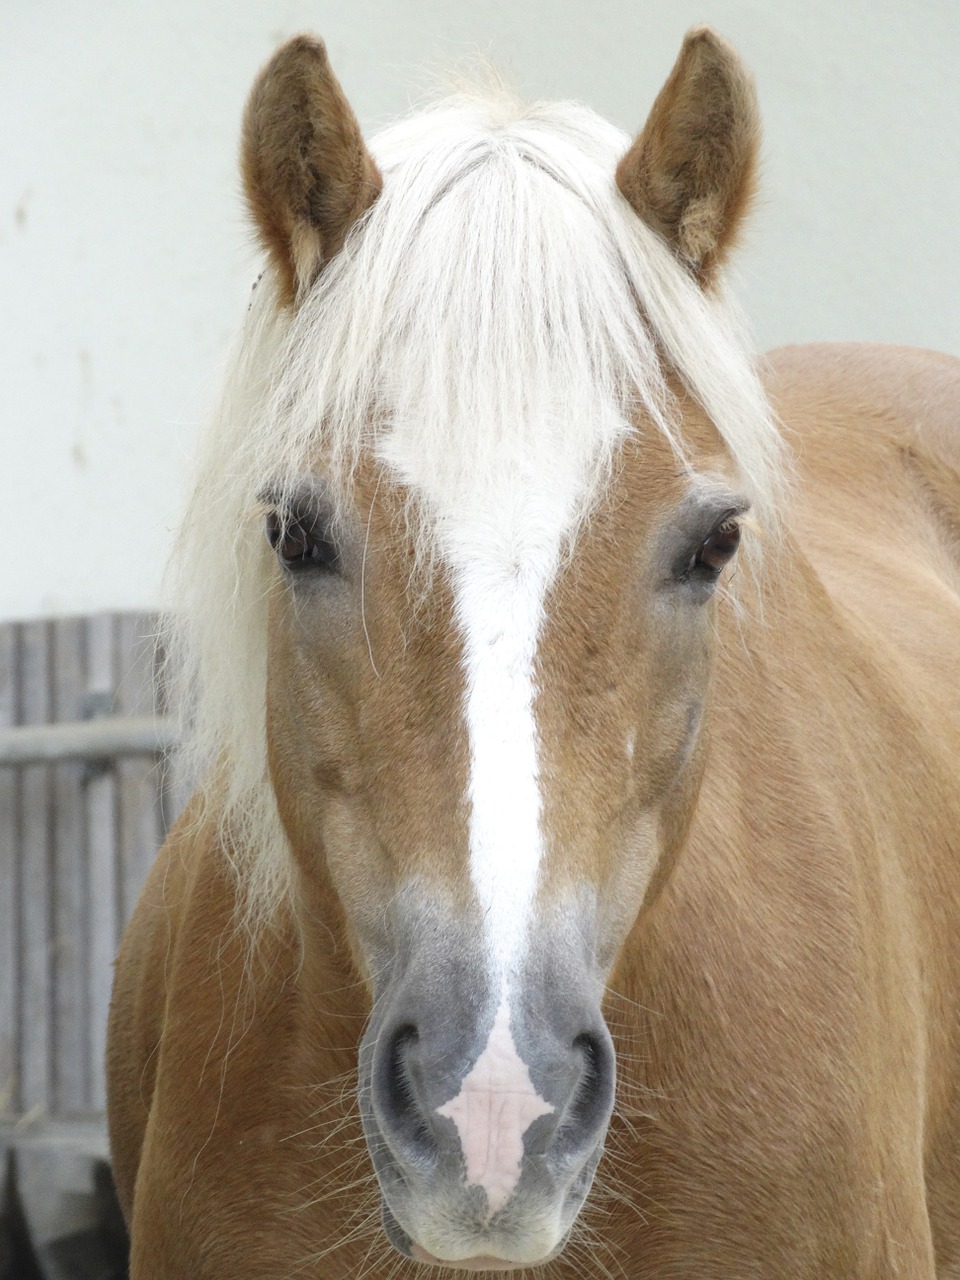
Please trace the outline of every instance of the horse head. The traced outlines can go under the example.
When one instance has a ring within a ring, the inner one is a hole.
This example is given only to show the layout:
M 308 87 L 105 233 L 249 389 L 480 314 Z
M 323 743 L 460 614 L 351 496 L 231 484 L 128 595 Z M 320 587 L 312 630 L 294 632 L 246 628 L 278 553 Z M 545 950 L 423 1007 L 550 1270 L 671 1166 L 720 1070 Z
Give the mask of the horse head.
M 615 1050 L 601 1007 L 626 937 L 655 899 L 687 832 L 702 775 L 717 601 L 726 592 L 748 506 L 764 515 L 778 461 L 776 435 L 723 298 L 719 272 L 751 194 L 758 128 L 751 84 L 733 52 L 708 30 L 691 32 L 640 136 L 631 144 L 580 106 L 518 109 L 501 88 L 469 95 L 388 130 L 368 148 L 320 43 L 302 36 L 283 47 L 261 73 L 246 110 L 242 162 L 248 201 L 271 265 L 253 306 L 269 353 L 233 468 L 249 476 L 244 498 L 261 512 L 257 591 L 265 602 L 266 757 L 304 937 L 332 928 L 346 940 L 370 994 L 370 1015 L 359 1053 L 360 1107 L 390 1240 L 407 1256 L 472 1269 L 536 1265 L 561 1250 L 593 1181 L 615 1097 Z

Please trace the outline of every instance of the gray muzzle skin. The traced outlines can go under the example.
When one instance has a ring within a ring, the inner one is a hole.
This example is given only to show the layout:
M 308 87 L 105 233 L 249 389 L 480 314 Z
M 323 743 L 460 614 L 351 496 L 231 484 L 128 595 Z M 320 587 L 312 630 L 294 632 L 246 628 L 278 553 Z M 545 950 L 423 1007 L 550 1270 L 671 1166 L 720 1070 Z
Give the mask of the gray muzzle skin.
M 404 1256 L 454 1262 L 493 1258 L 518 1265 L 535 1265 L 558 1253 L 589 1190 L 601 1153 L 614 1099 L 615 1061 L 612 1042 L 600 1011 L 601 981 L 567 952 L 550 963 L 543 950 L 509 982 L 509 1019 L 487 978 L 480 954 L 460 937 L 458 946 L 419 946 L 402 971 L 396 962 L 384 976 L 360 1050 L 360 1107 L 365 1135 L 382 1194 L 384 1232 Z M 459 1097 L 470 1114 L 479 1116 L 481 1146 L 497 1147 L 502 1136 L 517 1154 L 516 1173 L 493 1191 L 482 1177 L 472 1183 L 461 1127 L 450 1117 L 451 1101 Z M 515 1098 L 498 1074 L 504 1062 L 529 1088 L 529 1122 L 515 1113 Z M 490 1062 L 490 1089 L 484 1087 L 485 1064 Z

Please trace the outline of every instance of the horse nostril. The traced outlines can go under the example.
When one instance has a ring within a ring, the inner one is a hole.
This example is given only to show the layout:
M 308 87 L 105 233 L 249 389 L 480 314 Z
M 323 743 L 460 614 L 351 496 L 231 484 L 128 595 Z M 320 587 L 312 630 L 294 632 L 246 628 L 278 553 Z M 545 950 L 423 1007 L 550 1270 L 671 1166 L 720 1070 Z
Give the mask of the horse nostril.
M 419 1043 L 419 1034 L 414 1024 L 403 1024 L 395 1030 L 385 1048 L 381 1077 L 382 1097 L 390 1131 L 404 1142 L 421 1150 L 435 1147 L 435 1139 L 427 1123 L 417 1083 L 415 1070 L 411 1060 L 412 1052 Z
M 580 1053 L 582 1060 L 582 1073 L 568 1111 L 569 1118 L 585 1129 L 591 1129 L 605 1121 L 612 1102 L 613 1080 L 613 1056 L 609 1045 L 599 1037 L 585 1031 L 574 1039 L 572 1047 Z
M 416 1027 L 410 1023 L 397 1028 L 390 1040 L 386 1054 L 385 1089 L 392 1111 L 396 1114 L 401 1114 L 408 1110 L 414 1101 L 412 1084 L 408 1071 L 407 1061 L 408 1051 L 419 1039 Z

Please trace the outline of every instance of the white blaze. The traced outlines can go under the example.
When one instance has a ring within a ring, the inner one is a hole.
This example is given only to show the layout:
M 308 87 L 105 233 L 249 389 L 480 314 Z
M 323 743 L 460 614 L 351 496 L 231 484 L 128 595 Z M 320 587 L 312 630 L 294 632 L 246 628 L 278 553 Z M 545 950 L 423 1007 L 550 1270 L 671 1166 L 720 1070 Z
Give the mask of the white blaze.
M 458 1096 L 437 1109 L 439 1115 L 452 1119 L 457 1127 L 466 1162 L 466 1184 L 481 1186 L 486 1192 L 489 1217 L 504 1207 L 515 1189 L 521 1174 L 524 1134 L 536 1118 L 554 1111 L 554 1107 L 540 1097 L 533 1084 L 527 1066 L 519 1056 L 509 1026 L 509 1009 L 505 1000 L 499 1008 L 485 1049 L 463 1081 Z
M 540 574 L 479 564 L 460 573 L 457 605 L 465 645 L 466 716 L 471 762 L 468 796 L 470 805 L 470 869 L 486 934 L 490 971 L 501 992 L 525 939 L 543 848 L 534 702 L 535 696 L 534 668 L 545 584 Z
M 523 955 L 542 857 L 541 806 L 534 707 L 536 693 L 535 664 L 545 594 L 555 571 L 563 532 L 548 521 L 491 530 L 490 537 L 461 559 L 455 579 L 458 620 L 464 640 L 465 709 L 470 751 L 470 873 L 481 911 L 490 977 L 500 1001 L 487 1044 L 453 1099 L 437 1109 L 456 1124 L 464 1154 L 466 1183 L 484 1188 L 489 1217 L 503 1208 L 517 1187 L 522 1171 L 523 1136 L 534 1120 L 555 1110 L 538 1093 L 510 1032 L 509 982 Z
M 488 981 L 498 1008 L 488 1042 L 454 1097 L 437 1110 L 456 1124 L 464 1151 L 467 1183 L 485 1188 L 490 1215 L 503 1206 L 515 1190 L 522 1169 L 523 1135 L 536 1118 L 554 1109 L 539 1096 L 510 1032 L 510 991 L 523 965 L 544 850 L 535 704 L 537 691 L 536 662 L 547 594 L 556 575 L 566 541 L 583 507 L 601 438 L 581 425 L 602 416 L 598 405 L 552 404 L 520 428 L 512 438 L 481 416 L 468 429 L 479 432 L 477 452 L 457 456 L 455 434 L 443 450 L 425 448 L 405 421 L 378 444 L 379 457 L 414 490 L 432 518 L 438 548 L 451 576 L 457 626 L 463 641 L 464 711 L 469 748 L 469 872 L 479 908 Z M 623 433 L 618 417 L 605 425 L 608 439 Z
M 537 689 L 535 667 L 547 593 L 554 578 L 585 486 L 595 445 L 588 433 L 578 448 L 546 448 L 534 467 L 521 450 L 469 466 L 469 459 L 427 457 L 407 446 L 399 430 L 379 443 L 378 456 L 417 493 L 423 506 L 431 515 L 441 556 L 451 574 L 456 624 L 463 641 L 464 711 L 471 761 L 468 785 L 470 877 L 477 896 L 486 943 L 489 978 L 499 999 L 523 951 L 543 853 L 538 747 L 534 708 Z

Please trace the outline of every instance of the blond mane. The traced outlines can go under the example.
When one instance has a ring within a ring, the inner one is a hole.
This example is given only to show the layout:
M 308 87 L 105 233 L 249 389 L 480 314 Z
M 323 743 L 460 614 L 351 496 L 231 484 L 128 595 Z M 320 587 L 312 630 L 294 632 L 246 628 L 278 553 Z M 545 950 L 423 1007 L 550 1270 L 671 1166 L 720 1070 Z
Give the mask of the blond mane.
M 739 317 L 718 287 L 705 293 L 618 193 L 613 173 L 630 139 L 584 107 L 570 103 L 523 106 L 498 86 L 459 94 L 382 132 L 370 145 L 385 179 L 383 192 L 295 311 L 280 307 L 269 271 L 258 288 L 231 358 L 223 398 L 203 441 L 198 476 L 173 561 L 175 605 L 166 624 L 167 676 L 184 718 L 184 764 L 197 781 L 242 885 L 246 922 L 254 931 L 268 922 L 290 891 L 292 864 L 267 773 L 264 717 L 267 639 L 265 592 L 270 567 L 262 527 L 262 491 L 293 485 L 319 454 L 329 461 L 329 483 L 344 490 L 360 453 L 372 448 L 388 470 L 398 442 L 430 462 L 429 486 L 468 501 L 485 474 L 550 459 L 583 472 L 571 529 L 589 513 L 618 444 L 641 416 L 664 434 L 683 459 L 680 417 L 663 376 L 666 362 L 710 416 L 729 449 L 760 526 L 774 526 L 784 468 L 780 439 L 752 365 Z M 426 515 L 411 525 L 421 560 L 432 556 L 436 531 Z

